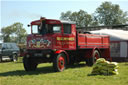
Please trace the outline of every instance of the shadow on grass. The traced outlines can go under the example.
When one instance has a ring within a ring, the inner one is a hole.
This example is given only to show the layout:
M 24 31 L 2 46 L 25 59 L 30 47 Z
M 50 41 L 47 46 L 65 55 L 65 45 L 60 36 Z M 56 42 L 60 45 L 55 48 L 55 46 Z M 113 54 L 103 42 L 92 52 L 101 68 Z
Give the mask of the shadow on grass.
M 0 76 L 20 76 L 29 75 L 33 75 L 44 74 L 51 73 L 55 73 L 52 67 L 53 66 L 47 66 L 49 67 L 44 67 L 38 68 L 34 71 L 30 71 L 28 72 L 24 70 L 20 70 L 10 71 L 8 72 L 0 73 Z
M 73 65 L 68 65 L 68 68 L 77 68 L 86 67 L 88 65 L 84 64 L 75 64 Z
M 1 64 L 4 63 L 13 62 L 11 60 L 8 60 L 0 62 Z
M 86 76 L 113 76 L 115 74 L 89 74 Z
M 42 67 L 38 68 L 34 71 L 30 71 L 28 72 L 24 70 L 18 70 L 6 72 L 0 73 L 0 76 L 18 76 L 31 75 L 45 74 L 50 73 L 55 73 L 55 72 L 52 66 L 48 66 L 46 67 Z M 79 68 L 87 66 L 84 64 L 76 64 L 74 65 L 70 65 L 66 68 L 68 69 L 69 68 Z

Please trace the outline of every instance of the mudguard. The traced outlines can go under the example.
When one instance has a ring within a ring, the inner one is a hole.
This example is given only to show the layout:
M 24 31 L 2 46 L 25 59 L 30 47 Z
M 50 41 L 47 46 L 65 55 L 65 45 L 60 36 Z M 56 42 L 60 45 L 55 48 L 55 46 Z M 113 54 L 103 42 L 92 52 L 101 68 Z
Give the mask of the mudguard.
M 53 53 L 58 54 L 63 53 L 67 56 L 66 57 L 69 64 L 69 57 L 68 53 L 64 50 L 58 50 Z

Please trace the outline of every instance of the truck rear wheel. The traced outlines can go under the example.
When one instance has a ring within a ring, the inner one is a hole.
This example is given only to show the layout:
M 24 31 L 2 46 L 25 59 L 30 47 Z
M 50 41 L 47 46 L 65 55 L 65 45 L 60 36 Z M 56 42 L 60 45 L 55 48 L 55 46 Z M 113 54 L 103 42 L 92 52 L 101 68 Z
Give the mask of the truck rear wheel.
M 54 58 L 53 63 L 53 67 L 56 72 L 61 72 L 65 70 L 66 66 L 66 58 L 65 54 L 61 53 L 59 54 L 57 54 Z
M 28 59 L 26 56 L 23 58 L 23 62 L 25 71 L 32 71 L 36 70 L 38 64 L 34 61 L 35 60 L 30 57 Z
M 87 59 L 86 62 L 86 63 L 88 66 L 92 66 L 96 61 L 97 59 L 101 57 L 99 52 L 100 51 L 96 50 L 93 52 L 93 56 L 92 57 Z

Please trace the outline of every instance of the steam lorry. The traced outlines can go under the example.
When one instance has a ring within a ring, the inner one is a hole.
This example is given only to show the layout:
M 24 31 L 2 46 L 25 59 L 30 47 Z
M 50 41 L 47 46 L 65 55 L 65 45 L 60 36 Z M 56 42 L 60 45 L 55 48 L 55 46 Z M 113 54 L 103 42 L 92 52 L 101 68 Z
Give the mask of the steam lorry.
M 107 60 L 111 60 L 110 53 L 110 49 L 109 36 L 105 35 L 99 35 L 91 34 L 87 32 L 83 33 L 79 33 L 76 28 L 76 24 L 74 22 L 70 21 L 63 21 L 51 19 L 41 18 L 39 20 L 33 21 L 31 22 L 29 26 L 31 26 L 31 35 L 30 33 L 27 37 L 27 49 L 23 58 L 23 62 L 24 68 L 26 71 L 31 71 L 36 70 L 38 64 L 43 63 L 53 63 L 53 69 L 58 72 L 64 71 L 67 66 L 67 65 L 77 63 L 83 61 L 85 61 L 88 66 L 92 66 L 95 63 L 96 59 L 101 58 L 101 57 L 106 59 Z

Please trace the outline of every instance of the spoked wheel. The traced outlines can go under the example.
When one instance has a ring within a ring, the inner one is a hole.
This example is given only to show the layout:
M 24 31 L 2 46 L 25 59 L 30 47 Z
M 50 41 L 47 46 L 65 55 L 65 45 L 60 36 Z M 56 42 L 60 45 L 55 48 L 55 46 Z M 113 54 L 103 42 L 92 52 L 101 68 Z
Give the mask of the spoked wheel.
M 92 57 L 87 59 L 86 62 L 88 66 L 92 66 L 96 61 L 97 59 L 101 57 L 100 54 L 98 50 L 96 50 L 93 52 L 93 56 Z
M 59 54 L 54 57 L 53 63 L 53 67 L 56 72 L 61 72 L 65 70 L 66 66 L 66 56 L 62 53 Z

